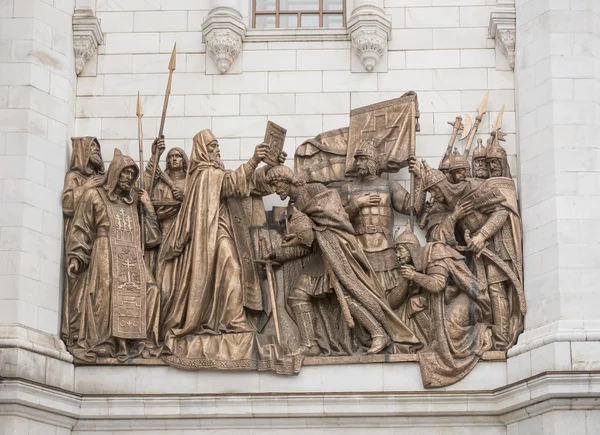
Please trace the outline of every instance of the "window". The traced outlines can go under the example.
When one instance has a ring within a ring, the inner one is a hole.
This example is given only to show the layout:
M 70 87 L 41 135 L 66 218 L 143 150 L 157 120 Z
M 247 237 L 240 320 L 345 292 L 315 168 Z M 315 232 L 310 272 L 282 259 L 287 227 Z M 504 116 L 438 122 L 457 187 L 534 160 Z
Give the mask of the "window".
M 252 0 L 253 15 L 252 16 L 252 24 L 253 28 L 343 28 L 345 24 L 346 13 L 345 8 L 345 0 Z

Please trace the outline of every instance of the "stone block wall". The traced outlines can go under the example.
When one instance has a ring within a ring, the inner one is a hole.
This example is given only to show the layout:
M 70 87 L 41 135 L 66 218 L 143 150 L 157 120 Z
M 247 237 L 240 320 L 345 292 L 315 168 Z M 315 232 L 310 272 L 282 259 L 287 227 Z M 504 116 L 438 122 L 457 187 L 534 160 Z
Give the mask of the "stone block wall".
M 0 324 L 14 324 L 51 334 L 57 334 L 60 322 L 62 242 L 62 210 L 60 198 L 74 124 L 75 106 L 75 72 L 73 66 L 73 49 L 71 25 L 74 1 L 6 0 L 0 3 L 0 267 Z
M 393 23 L 388 52 L 374 72 L 366 72 L 354 54 L 349 40 L 297 41 L 283 42 L 252 35 L 226 74 L 220 74 L 202 42 L 201 24 L 210 6 L 208 1 L 164 0 L 137 1 L 133 0 L 111 1 L 97 0 L 97 13 L 106 36 L 106 45 L 100 46 L 97 58 L 89 62 L 78 80 L 76 111 L 76 131 L 78 135 L 97 135 L 102 143 L 105 159 L 110 160 L 113 148 L 118 147 L 137 157 L 136 96 L 140 90 L 144 105 L 145 158 L 149 158 L 151 142 L 158 130 L 168 72 L 167 67 L 173 43 L 177 42 L 177 63 L 165 132 L 167 147 L 180 146 L 190 152 L 193 136 L 202 129 L 210 128 L 220 141 L 222 158 L 231 169 L 251 156 L 255 145 L 262 141 L 267 120 L 271 120 L 288 129 L 286 149 L 291 160 L 297 145 L 323 131 L 348 126 L 350 109 L 397 97 L 410 89 L 419 93 L 421 132 L 418 136 L 418 154 L 437 166 L 453 129 L 447 123 L 460 113 L 473 117 L 486 89 L 490 89 L 489 111 L 479 129 L 484 140 L 502 105 L 506 105 L 503 128 L 508 134 L 505 144 L 516 174 L 516 138 L 513 72 L 502 55 L 496 56 L 494 40 L 488 39 L 488 21 L 496 0 L 385 0 L 385 11 Z M 251 1 L 241 0 L 239 9 L 250 29 Z M 396 178 L 407 181 L 409 173 L 402 171 Z M 354 72 L 357 60 L 363 72 Z M 352 9 L 352 1 L 348 1 L 348 15 Z

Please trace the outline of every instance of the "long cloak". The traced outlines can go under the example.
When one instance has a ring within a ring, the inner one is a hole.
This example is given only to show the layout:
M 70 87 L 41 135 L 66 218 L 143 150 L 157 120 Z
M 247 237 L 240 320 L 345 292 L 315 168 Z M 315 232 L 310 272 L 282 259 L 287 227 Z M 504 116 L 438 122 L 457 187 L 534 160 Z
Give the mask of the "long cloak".
M 253 186 L 253 176 L 243 164 L 235 171 L 224 171 L 220 165 L 210 160 L 206 146 L 215 139 L 210 130 L 204 130 L 194 137 L 194 146 L 190 160 L 184 201 L 176 221 L 169 231 L 159 255 L 158 270 L 163 293 L 167 296 L 161 330 L 166 346 L 172 354 L 162 358 L 169 364 L 184 368 L 202 368 L 271 370 L 291 374 L 299 371 L 301 359 L 288 359 L 284 361 L 282 350 L 257 334 L 248 321 L 245 308 L 260 312 L 263 308 L 261 289 L 252 255 L 248 221 L 239 199 L 250 196 Z
M 314 225 L 316 239 L 324 259 L 329 269 L 330 286 L 336 285 L 335 280 L 346 291 L 366 308 L 381 324 L 397 347 L 409 351 L 413 347 L 421 344 L 412 332 L 395 314 L 387 302 L 384 292 L 377 280 L 376 275 L 354 235 L 354 230 L 344 209 L 338 193 L 331 189 L 318 189 L 318 185 L 313 184 L 305 188 L 313 191 L 301 196 L 295 203 L 298 210 L 309 216 Z
M 430 292 L 426 290 L 429 303 L 429 318 L 431 322 L 429 329 L 429 344 L 418 353 L 424 387 L 428 388 L 445 386 L 457 382 L 468 374 L 475 366 L 483 353 L 492 348 L 492 337 L 490 325 L 485 322 L 480 298 L 485 300 L 486 296 L 485 282 L 478 281 L 466 265 L 465 258 L 452 248 L 442 243 L 428 243 L 423 253 L 424 273 L 439 273 L 441 269 L 445 269 L 448 279 L 445 288 L 438 292 Z M 459 294 L 451 295 L 449 284 L 455 286 Z
M 66 246 L 69 236 L 75 211 L 83 195 L 87 189 L 84 185 L 93 175 L 104 175 L 105 168 L 103 162 L 96 173 L 89 166 L 92 142 L 97 141 L 96 137 L 74 137 L 72 141 L 72 152 L 70 166 L 65 178 L 62 196 L 62 202 L 64 225 L 64 241 Z M 63 308 L 61 328 L 61 337 L 69 347 L 77 340 L 77 335 L 79 323 L 83 281 L 83 276 L 79 276 L 74 279 L 69 278 L 65 273 L 63 299 Z
M 85 361 L 96 361 L 97 357 L 122 358 L 137 356 L 142 347 L 137 342 L 138 352 L 132 356 L 131 342 L 115 336 L 115 309 L 114 298 L 117 291 L 116 284 L 121 277 L 116 275 L 114 265 L 120 259 L 114 258 L 114 246 L 111 210 L 115 210 L 117 201 L 123 203 L 134 220 L 138 219 L 136 191 L 131 190 L 129 197 L 120 197 L 114 193 L 119 175 L 124 168 L 132 166 L 137 168 L 130 158 L 122 155 L 116 150 L 104 186 L 86 190 L 76 210 L 69 239 L 67 245 L 67 259 L 76 258 L 84 266 L 81 305 L 80 331 L 77 342 L 70 349 L 76 358 Z M 141 331 L 154 345 L 158 344 L 158 327 L 160 303 L 158 289 L 149 271 L 143 270 L 145 263 L 141 260 L 136 262 L 133 277 L 138 276 L 143 289 L 142 294 L 145 299 L 146 312 L 140 314 L 146 316 L 146 331 Z M 144 219 L 147 247 L 156 246 L 160 241 L 160 231 L 156 219 Z M 142 254 L 139 239 L 139 230 L 135 225 L 132 233 L 134 242 L 130 258 L 142 259 Z

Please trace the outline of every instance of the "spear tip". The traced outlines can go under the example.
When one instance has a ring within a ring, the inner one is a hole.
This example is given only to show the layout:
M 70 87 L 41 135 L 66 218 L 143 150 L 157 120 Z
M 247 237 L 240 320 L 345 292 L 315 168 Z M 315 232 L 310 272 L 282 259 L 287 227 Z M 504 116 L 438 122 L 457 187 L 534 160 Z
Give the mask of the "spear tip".
M 480 104 L 477 110 L 479 115 L 482 116 L 487 112 L 487 108 L 489 97 L 489 89 L 485 94 L 483 99 Z
M 141 102 L 140 92 L 138 91 L 137 105 L 136 114 L 137 117 L 142 117 L 143 115 L 142 100 Z
M 503 105 L 497 117 L 493 127 L 493 131 L 497 131 L 501 129 L 502 126 L 503 116 L 505 110 L 505 106 Z
M 170 71 L 174 71 L 176 68 L 176 43 L 175 41 L 174 46 L 172 52 L 172 53 L 169 64 L 169 69 Z

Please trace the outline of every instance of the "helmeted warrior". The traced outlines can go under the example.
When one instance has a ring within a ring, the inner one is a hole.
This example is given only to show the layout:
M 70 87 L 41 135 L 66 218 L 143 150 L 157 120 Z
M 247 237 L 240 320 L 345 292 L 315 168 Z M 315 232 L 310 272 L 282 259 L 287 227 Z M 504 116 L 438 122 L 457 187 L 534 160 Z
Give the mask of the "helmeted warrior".
M 480 179 L 485 179 L 489 178 L 489 172 L 486 160 L 486 148 L 487 147 L 483 146 L 482 139 L 478 139 L 478 143 L 476 148 L 474 149 L 472 157 L 472 172 L 474 177 Z
M 507 350 L 516 340 L 523 327 L 523 318 L 526 308 L 522 285 L 522 232 L 514 183 L 512 179 L 503 177 L 493 178 L 486 180 L 469 179 L 465 182 L 454 185 L 448 182 L 440 171 L 430 168 L 425 162 L 424 186 L 436 201 L 446 205 L 451 211 L 432 232 L 432 239 L 453 245 L 465 244 L 474 253 L 471 257 L 472 269 L 478 274 L 478 278 L 487 280 L 496 350 Z
M 393 250 L 393 239 L 394 211 L 405 214 L 410 214 L 410 193 L 396 181 L 384 179 L 379 176 L 379 166 L 378 151 L 373 141 L 368 140 L 356 151 L 354 156 L 358 173 L 358 178 L 346 184 L 342 187 L 345 209 L 353 226 L 356 237 L 375 272 L 379 282 L 386 293 L 387 298 L 393 308 L 398 307 L 406 295 L 406 285 L 399 285 L 398 263 Z M 425 198 L 425 193 L 421 188 L 418 180 L 415 204 L 416 213 L 422 210 Z M 418 160 L 410 161 L 410 169 L 418 179 Z
M 312 299 L 335 291 L 340 306 L 347 306 L 349 316 L 366 329 L 371 337 L 371 346 L 367 353 L 378 353 L 392 343 L 403 346 L 405 350 L 420 344 L 414 335 L 393 312 L 357 239 L 337 191 L 330 189 L 319 183 L 306 184 L 295 176 L 292 170 L 284 166 L 276 166 L 267 175 L 267 181 L 282 199 L 289 198 L 296 209 L 292 216 L 283 248 L 294 248 L 303 247 L 294 257 L 282 252 L 286 260 L 309 254 L 314 255 L 294 283 L 288 299 L 296 318 L 301 340 L 301 346 L 298 352 L 305 355 L 318 355 L 320 351 L 314 332 Z
M 492 178 L 500 177 L 511 178 L 511 174 L 506 151 L 499 143 L 503 136 L 502 132 L 499 131 L 492 135 L 491 142 L 486 151 L 486 160 L 489 172 L 489 177 Z
M 455 184 L 466 180 L 467 178 L 471 178 L 471 168 L 466 157 L 459 153 L 455 148 L 450 158 L 449 167 L 448 171 L 449 171 L 452 180 L 451 181 Z

